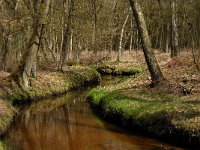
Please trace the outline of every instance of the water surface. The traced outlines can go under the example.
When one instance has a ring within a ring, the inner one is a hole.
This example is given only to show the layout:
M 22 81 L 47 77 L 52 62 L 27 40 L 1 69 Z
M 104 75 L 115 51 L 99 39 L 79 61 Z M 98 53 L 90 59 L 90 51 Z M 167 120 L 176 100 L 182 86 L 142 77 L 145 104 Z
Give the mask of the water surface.
M 5 143 L 5 149 L 8 150 L 160 150 L 164 149 L 177 150 L 183 150 L 183 149 L 173 146 L 164 143 L 153 139 L 140 136 L 136 135 L 128 134 L 121 129 L 114 125 L 105 122 L 92 113 L 88 103 L 86 101 L 86 97 L 90 88 L 85 89 L 67 93 L 67 94 L 58 98 L 54 98 L 35 103 L 28 107 L 24 109 L 22 114 L 17 117 L 14 123 L 4 139 Z

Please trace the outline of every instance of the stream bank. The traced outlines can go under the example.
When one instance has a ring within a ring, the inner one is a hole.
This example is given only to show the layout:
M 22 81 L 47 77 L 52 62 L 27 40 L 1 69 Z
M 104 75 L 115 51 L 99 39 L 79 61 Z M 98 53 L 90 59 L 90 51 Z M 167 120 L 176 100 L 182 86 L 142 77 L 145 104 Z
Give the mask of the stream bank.
M 150 89 L 141 84 L 142 75 L 137 78 L 133 77 L 130 77 L 118 83 L 100 86 L 90 91 L 90 92 L 87 98 L 91 105 L 94 110 L 101 116 L 107 120 L 115 123 L 125 128 L 128 128 L 134 132 L 138 132 L 152 137 L 161 138 L 167 141 L 180 145 L 188 147 L 192 147 L 194 149 L 200 149 L 200 104 L 197 97 L 189 98 L 185 96 L 180 96 L 163 92 L 156 89 Z
M 83 88 L 69 91 L 65 94 L 60 96 L 48 98 L 38 102 L 35 102 L 30 105 L 23 106 L 23 109 L 19 115 L 15 119 L 8 131 L 5 135 L 3 139 L 2 150 L 39 150 L 43 149 L 52 150 L 145 150 L 164 150 L 168 149 L 179 150 L 185 150 L 185 149 L 164 143 L 158 140 L 153 139 L 148 137 L 132 134 L 113 124 L 106 122 L 94 114 L 86 100 L 87 94 L 93 87 L 85 87 Z M 120 78 L 111 78 L 106 76 L 102 77 L 101 85 L 120 82 Z M 1 150 L 1 144 L 0 147 Z
M 72 67 L 67 67 L 65 71 L 64 72 L 50 71 L 39 71 L 36 79 L 30 79 L 31 86 L 28 88 L 21 86 L 23 84 L 20 84 L 21 81 L 13 79 L 13 77 L 6 76 L 6 77 L 1 79 L 0 94 L 0 135 L 4 134 L 7 130 L 10 125 L 13 121 L 14 116 L 18 114 L 18 108 L 15 104 L 20 105 L 33 102 L 48 97 L 58 95 L 70 90 L 85 86 L 98 84 L 100 81 L 100 75 L 95 70 L 85 67 L 78 66 L 74 66 Z
M 104 118 L 126 128 L 128 128 L 134 132 L 137 131 L 140 133 L 154 137 L 159 138 L 184 146 L 192 147 L 194 149 L 200 149 L 200 94 L 200 78 L 199 73 L 192 64 L 190 59 L 188 63 L 188 57 L 184 56 L 180 56 L 176 59 L 160 59 L 160 65 L 167 81 L 169 81 L 169 85 L 165 85 L 150 89 L 151 79 L 149 72 L 145 63 L 141 61 L 135 62 L 105 62 L 96 66 L 98 71 L 114 75 L 116 70 L 125 70 L 121 72 L 126 72 L 130 70 L 136 70 L 134 76 L 129 76 L 118 83 L 102 85 L 90 91 L 88 96 L 88 100 L 95 111 Z
M 140 63 L 127 62 L 123 62 L 117 61 L 111 62 L 107 61 L 109 62 L 101 62 L 95 65 L 93 65 L 90 67 L 94 69 L 102 75 L 106 75 L 121 76 L 135 76 L 141 73 L 145 70 L 145 65 Z

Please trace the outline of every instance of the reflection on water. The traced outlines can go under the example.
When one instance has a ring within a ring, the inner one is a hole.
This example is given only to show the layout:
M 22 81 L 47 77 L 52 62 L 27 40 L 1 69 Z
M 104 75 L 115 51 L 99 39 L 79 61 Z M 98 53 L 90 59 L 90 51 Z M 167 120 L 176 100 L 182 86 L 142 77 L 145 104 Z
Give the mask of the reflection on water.
M 119 76 L 115 75 L 117 76 L 109 75 L 105 75 L 100 78 L 102 78 L 101 82 L 101 86 L 107 85 L 110 84 L 115 84 L 121 82 L 121 81 L 131 77 L 134 78 L 134 76 Z
M 152 139 L 138 136 L 132 135 L 127 134 L 120 129 L 108 123 L 104 122 L 95 116 L 91 111 L 88 105 L 85 100 L 88 90 L 78 91 L 66 94 L 66 95 L 61 97 L 36 103 L 32 105 L 24 111 L 24 113 L 18 117 L 9 132 L 5 138 L 5 146 L 7 150 L 158 150 L 162 149 L 181 150 L 180 148 L 176 148 Z M 51 107 L 56 105 L 57 108 Z

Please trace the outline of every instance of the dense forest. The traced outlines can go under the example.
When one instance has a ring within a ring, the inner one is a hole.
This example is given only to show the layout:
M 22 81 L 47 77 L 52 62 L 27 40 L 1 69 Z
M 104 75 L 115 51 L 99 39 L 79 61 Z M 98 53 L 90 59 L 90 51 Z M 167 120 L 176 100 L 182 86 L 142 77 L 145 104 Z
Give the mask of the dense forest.
M 100 128 L 98 124 L 104 124 L 101 119 L 107 120 L 118 125 L 143 134 L 157 137 L 182 146 L 196 149 L 200 148 L 200 103 L 199 99 L 200 93 L 200 0 L 0 0 L 0 135 L 7 132 L 8 128 L 21 112 L 18 106 L 34 102 L 25 118 L 25 126 L 28 131 L 28 124 L 34 120 L 36 128 L 32 131 L 40 133 L 37 129 L 42 123 L 46 124 L 46 119 L 31 120 L 30 114 L 40 114 L 40 112 L 50 112 L 56 108 L 63 108 L 61 116 L 56 116 L 52 120 L 58 123 L 57 119 L 68 114 L 68 119 L 62 119 L 69 123 L 71 117 L 74 126 L 78 129 L 77 125 L 87 124 L 87 117 L 82 124 L 73 119 L 82 113 L 74 113 L 76 99 L 82 110 L 83 101 L 89 103 L 92 110 L 101 116 L 100 123 L 93 125 L 93 129 Z M 53 96 L 58 96 L 74 89 L 75 94 L 69 95 L 55 102 Z M 100 85 L 83 94 L 79 90 L 80 88 Z M 75 129 L 69 125 L 69 139 L 74 137 Z M 73 99 L 73 103 L 69 100 L 70 105 L 65 101 L 69 98 Z M 52 99 L 43 102 L 42 99 L 52 97 Z M 13 125 L 18 131 L 18 122 Z M 81 101 L 79 94 L 85 96 Z M 71 148 L 78 149 L 76 144 Z M 102 131 L 102 138 L 106 136 Z M 51 135 L 48 130 L 47 137 Z M 24 134 L 22 129 L 19 134 Z M 65 133 L 68 135 L 68 127 Z M 0 150 L 2 146 L 0 138 Z M 111 130 L 104 127 L 106 131 Z
M 98 52 L 106 51 L 107 60 L 111 51 L 115 51 L 120 53 L 125 50 L 134 51 L 140 51 L 142 47 L 141 40 L 137 29 L 135 20 L 130 9 L 130 5 L 128 0 L 115 0 L 111 1 L 103 0 L 55 0 L 44 3 L 39 1 L 23 0 L 1 0 L 0 11 L 0 28 L 1 36 L 0 41 L 1 53 L 1 70 L 8 71 L 13 71 L 19 63 L 25 53 L 32 43 L 31 39 L 34 35 L 38 38 L 35 46 L 38 52 L 37 55 L 37 62 L 39 63 L 49 61 L 56 64 L 61 69 L 66 63 L 68 61 L 79 61 L 79 56 L 82 51 L 89 51 L 97 55 Z M 171 56 L 173 57 L 184 51 L 189 51 L 194 54 L 195 63 L 199 69 L 199 51 L 200 19 L 200 0 L 170 0 L 148 0 L 140 2 L 150 39 L 152 44 L 152 48 L 163 52 L 167 52 L 171 51 Z M 45 15 L 41 15 L 44 8 L 48 9 Z

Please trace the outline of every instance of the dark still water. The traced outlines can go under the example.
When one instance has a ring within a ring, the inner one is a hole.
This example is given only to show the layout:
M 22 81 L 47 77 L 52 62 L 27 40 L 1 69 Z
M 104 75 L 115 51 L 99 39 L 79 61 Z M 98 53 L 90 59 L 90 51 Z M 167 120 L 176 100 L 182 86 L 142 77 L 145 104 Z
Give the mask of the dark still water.
M 24 110 L 22 114 L 17 117 L 15 123 L 14 123 L 4 139 L 4 144 L 5 150 L 160 150 L 164 149 L 177 150 L 181 150 L 183 149 L 168 145 L 163 143 L 159 141 L 144 137 L 136 135 L 131 135 L 126 133 L 121 129 L 111 124 L 105 122 L 93 114 L 86 100 L 86 95 L 88 94 L 89 88 L 84 90 L 80 90 L 75 92 L 71 92 L 61 97 L 47 100 L 33 104 Z

